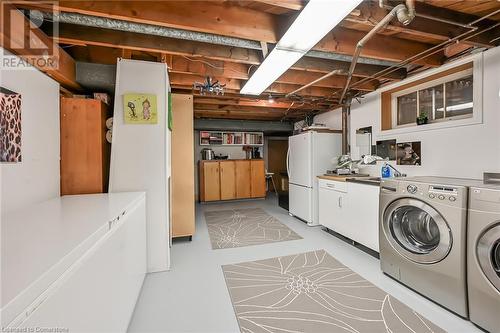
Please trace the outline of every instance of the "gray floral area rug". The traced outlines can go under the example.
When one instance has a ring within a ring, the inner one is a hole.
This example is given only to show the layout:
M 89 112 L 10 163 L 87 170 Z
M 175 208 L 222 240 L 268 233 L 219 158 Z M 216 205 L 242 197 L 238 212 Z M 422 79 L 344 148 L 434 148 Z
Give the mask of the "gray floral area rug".
M 223 271 L 241 332 L 246 333 L 320 332 L 385 333 L 406 333 L 445 332 L 411 309 L 344 266 L 323 250 L 312 252 L 223 266 Z
M 213 249 L 231 248 L 292 240 L 303 239 L 301 237 L 274 217 L 270 216 L 263 210 L 259 208 L 251 208 L 249 209 L 240 209 L 220 211 L 213 211 L 205 212 L 205 217 Z

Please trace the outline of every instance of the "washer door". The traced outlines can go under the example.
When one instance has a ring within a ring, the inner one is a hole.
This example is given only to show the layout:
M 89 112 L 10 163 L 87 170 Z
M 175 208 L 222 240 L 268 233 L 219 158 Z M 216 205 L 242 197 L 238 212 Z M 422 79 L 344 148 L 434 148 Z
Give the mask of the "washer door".
M 477 253 L 478 261 L 483 272 L 496 289 L 500 291 L 500 222 L 489 229 L 479 238 L 476 249 Z
M 403 256 L 417 263 L 428 264 L 436 263 L 444 259 L 450 251 L 452 246 L 452 237 L 450 228 L 442 216 L 431 206 L 420 200 L 409 198 L 402 198 L 391 203 L 386 209 L 383 216 L 383 229 L 386 237 L 396 251 Z

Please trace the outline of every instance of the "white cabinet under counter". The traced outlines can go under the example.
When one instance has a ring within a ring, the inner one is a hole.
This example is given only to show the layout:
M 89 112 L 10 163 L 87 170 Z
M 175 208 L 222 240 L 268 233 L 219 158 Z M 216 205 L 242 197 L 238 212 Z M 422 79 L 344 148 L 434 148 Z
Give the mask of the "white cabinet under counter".
M 67 329 L 71 332 L 125 332 L 130 319 L 146 273 L 146 227 L 145 194 L 141 192 L 66 196 L 48 201 L 2 216 L 2 238 L 1 325 L 5 328 L 28 331 L 39 328 Z
M 378 235 L 379 225 L 379 187 L 369 184 L 349 182 L 342 180 L 338 180 L 318 178 L 319 186 L 319 223 L 330 230 L 335 232 L 379 253 Z

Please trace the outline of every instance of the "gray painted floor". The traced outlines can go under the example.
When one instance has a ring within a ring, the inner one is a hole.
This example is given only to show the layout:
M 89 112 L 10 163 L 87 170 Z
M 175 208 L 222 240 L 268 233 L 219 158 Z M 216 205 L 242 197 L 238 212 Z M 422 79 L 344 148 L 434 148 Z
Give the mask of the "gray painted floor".
M 310 251 L 320 249 L 324 249 L 339 261 L 377 286 L 392 295 L 436 324 L 449 332 L 462 332 L 472 333 L 481 331 L 472 324 L 413 292 L 381 273 L 378 260 L 316 227 L 309 227 L 304 223 L 289 216 L 287 211 L 280 208 L 274 195 L 266 200 L 198 205 L 196 215 L 196 232 L 192 242 L 175 242 L 172 249 L 172 269 L 168 272 L 149 274 L 146 279 L 132 319 L 129 328 L 129 332 L 195 332 L 206 333 L 239 332 L 239 328 L 235 317 L 222 272 L 221 265 L 250 261 Z M 212 250 L 204 218 L 203 211 L 230 209 L 234 207 L 243 208 L 261 207 L 300 235 L 303 239 L 290 241 L 236 248 Z

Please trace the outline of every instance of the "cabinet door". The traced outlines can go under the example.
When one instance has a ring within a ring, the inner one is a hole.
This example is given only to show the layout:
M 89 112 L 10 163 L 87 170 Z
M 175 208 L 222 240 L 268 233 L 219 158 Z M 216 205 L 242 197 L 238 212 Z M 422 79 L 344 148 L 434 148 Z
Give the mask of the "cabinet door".
M 328 189 L 320 188 L 319 191 L 318 208 L 319 224 L 324 226 L 332 230 L 334 229 L 333 220 L 335 216 L 338 199 L 338 194 L 336 191 Z
M 251 163 L 251 197 L 253 198 L 262 197 L 266 197 L 265 169 L 263 160 L 253 160 L 249 163 Z
M 352 238 L 352 230 L 353 226 L 349 215 L 348 206 L 348 197 L 347 193 L 340 192 L 334 191 L 335 194 L 331 203 L 333 212 L 332 226 L 332 230 L 340 234 L 349 238 Z
M 101 101 L 89 99 L 61 98 L 60 123 L 61 159 L 60 163 L 61 195 L 101 193 L 107 191 L 109 163 L 109 145 L 105 138 L 105 132 L 106 108 Z
M 219 166 L 219 162 L 203 162 L 204 182 L 204 195 L 205 201 L 215 201 L 220 200 L 220 185 Z
M 221 200 L 230 200 L 236 198 L 236 184 L 235 165 L 235 161 L 225 161 L 220 163 L 220 194 Z
M 235 170 L 236 178 L 236 199 L 251 198 L 251 170 L 250 161 L 236 161 L 235 164 L 236 172 Z
M 375 186 L 351 183 L 349 189 L 350 203 L 354 204 L 349 206 L 349 213 L 352 217 L 352 239 L 378 252 L 379 250 L 379 188 Z M 354 206 L 355 203 L 363 203 L 363 209 L 360 209 Z

